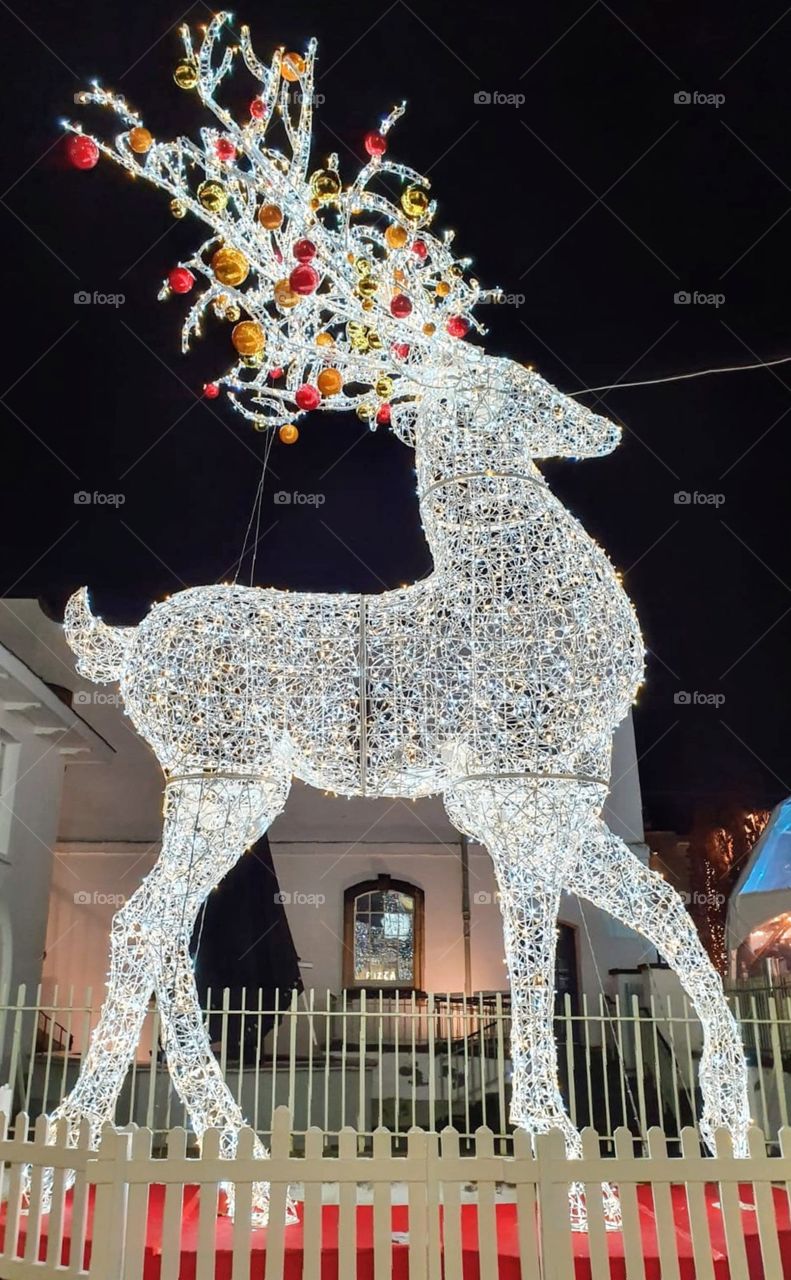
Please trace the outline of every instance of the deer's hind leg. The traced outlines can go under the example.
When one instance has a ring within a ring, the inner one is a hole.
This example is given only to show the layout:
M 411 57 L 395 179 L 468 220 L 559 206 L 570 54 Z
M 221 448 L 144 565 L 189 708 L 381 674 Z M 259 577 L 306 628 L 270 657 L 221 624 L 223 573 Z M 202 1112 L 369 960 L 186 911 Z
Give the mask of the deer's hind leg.
M 534 1135 L 558 1128 L 564 1135 L 568 1156 L 577 1158 L 582 1154 L 581 1137 L 567 1113 L 559 1087 L 554 1024 L 557 925 L 561 891 L 567 882 L 592 811 L 604 801 L 604 787 L 574 779 L 542 779 L 527 777 L 461 782 L 445 793 L 445 806 L 453 824 L 488 847 L 498 884 L 511 995 L 511 1040 L 512 1086 L 510 1121 Z M 572 1225 L 584 1229 L 586 1212 L 582 1186 L 574 1183 L 570 1193 Z M 618 1203 L 609 1186 L 604 1187 L 608 1225 L 617 1226 L 620 1220 Z
M 746 1065 L 739 1029 L 725 998 L 721 978 L 713 966 L 679 894 L 657 874 L 645 867 L 622 840 L 612 833 L 599 817 L 586 834 L 567 887 L 645 937 L 672 967 L 692 1002 L 703 1026 L 704 1046 L 698 1075 L 704 1104 L 699 1128 L 709 1148 L 714 1151 L 713 1134 L 721 1126 L 730 1131 L 737 1155 L 747 1155 L 747 1133 L 750 1123 Z

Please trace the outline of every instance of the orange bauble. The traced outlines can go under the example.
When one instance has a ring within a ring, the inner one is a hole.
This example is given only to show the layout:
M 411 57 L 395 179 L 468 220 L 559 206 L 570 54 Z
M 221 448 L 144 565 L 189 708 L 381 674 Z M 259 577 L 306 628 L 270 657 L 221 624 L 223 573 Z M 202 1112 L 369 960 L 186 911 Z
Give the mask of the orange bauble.
M 259 211 L 258 218 L 261 225 L 265 228 L 271 230 L 276 230 L 281 226 L 283 219 L 283 214 L 279 206 L 272 204 L 264 204 Z
M 240 321 L 233 329 L 231 333 L 231 340 L 234 347 L 240 355 L 247 356 L 256 355 L 263 351 L 265 344 L 265 335 L 261 325 L 254 321 Z
M 288 52 L 283 56 L 281 67 L 283 79 L 291 83 L 297 82 L 304 73 L 306 68 L 306 63 L 304 57 L 296 52 Z
M 385 231 L 385 240 L 389 247 L 393 249 L 400 249 L 405 245 L 408 239 L 408 233 L 404 228 L 397 224 L 390 224 Z
M 340 392 L 343 384 L 342 378 L 340 372 L 334 368 L 326 368 L 319 373 L 317 379 L 317 385 L 320 392 L 325 396 L 331 396 Z
M 297 426 L 293 424 L 285 424 L 279 428 L 279 439 L 285 444 L 292 444 L 296 442 L 299 436 L 299 432 Z
M 273 290 L 274 299 L 277 305 L 282 309 L 288 309 L 292 308 L 298 304 L 300 300 L 300 295 L 293 290 L 288 279 L 281 279 L 275 283 Z
M 130 149 L 137 154 L 146 154 L 153 144 L 153 137 L 149 130 L 142 126 L 137 126 L 130 130 L 128 137 Z
M 315 342 L 318 347 L 329 347 L 334 345 L 334 339 L 328 332 L 320 332 L 316 337 Z

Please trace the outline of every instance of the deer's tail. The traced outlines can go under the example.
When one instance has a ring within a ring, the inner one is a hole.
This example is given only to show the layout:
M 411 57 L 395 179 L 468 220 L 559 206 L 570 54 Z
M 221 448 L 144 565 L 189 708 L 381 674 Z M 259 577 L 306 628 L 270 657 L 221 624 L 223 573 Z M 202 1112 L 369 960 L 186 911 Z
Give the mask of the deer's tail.
M 83 587 L 69 598 L 64 612 L 64 631 L 68 644 L 77 657 L 76 666 L 79 674 L 97 683 L 111 683 L 119 678 L 125 664 L 128 646 L 137 628 L 109 626 L 91 612 L 87 588 Z

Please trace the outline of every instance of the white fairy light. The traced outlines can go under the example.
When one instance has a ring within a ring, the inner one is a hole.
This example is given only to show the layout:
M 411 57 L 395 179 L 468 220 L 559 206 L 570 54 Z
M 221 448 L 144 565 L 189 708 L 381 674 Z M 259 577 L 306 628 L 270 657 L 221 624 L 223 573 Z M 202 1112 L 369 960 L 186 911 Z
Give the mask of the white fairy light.
M 240 127 L 213 96 L 235 57 L 227 48 L 214 69 L 224 16 L 210 22 L 197 55 L 185 34 L 187 58 L 200 99 L 214 111 L 235 151 L 232 160 L 216 160 L 217 132 L 204 129 L 201 148 L 185 138 L 150 145 L 142 159 L 130 147 L 128 129 L 102 151 L 164 189 L 212 227 L 212 237 L 183 265 L 209 283 L 184 324 L 185 342 L 221 294 L 261 328 L 266 359 L 260 366 L 237 364 L 223 379 L 239 411 L 273 427 L 292 422 L 301 385 L 318 386 L 322 371 L 338 369 L 344 390 L 320 397 L 317 407 L 361 406 L 379 402 L 398 437 L 415 448 L 419 503 L 435 570 L 418 583 L 374 596 L 307 594 L 225 585 L 188 589 L 155 606 L 137 628 L 111 628 L 93 615 L 84 590 L 69 601 L 64 625 L 82 675 L 100 682 L 119 680 L 126 710 L 164 768 L 167 782 L 163 850 L 157 865 L 115 920 L 108 996 L 78 1083 L 55 1116 L 109 1120 L 152 990 L 157 994 L 170 1070 L 197 1133 L 220 1123 L 231 1153 L 241 1116 L 212 1056 L 201 1020 L 186 948 L 198 907 L 244 849 L 283 809 L 292 775 L 332 793 L 413 798 L 441 792 L 453 823 L 491 851 L 500 890 L 512 1006 L 512 1120 L 534 1134 L 559 1124 L 571 1154 L 580 1154 L 580 1139 L 560 1099 L 553 1034 L 554 958 L 560 893 L 580 892 L 647 937 L 677 972 L 700 1014 L 706 1040 L 701 1067 L 704 1137 L 723 1124 L 744 1154 L 749 1114 L 740 1034 L 683 904 L 602 822 L 613 730 L 627 713 L 642 677 L 643 649 L 635 613 L 606 555 L 551 493 L 534 459 L 603 456 L 619 443 L 620 430 L 512 361 L 490 357 L 447 331 L 464 331 L 479 287 L 466 283 L 447 245 L 427 232 L 431 206 L 413 217 L 367 187 L 381 173 L 424 191 L 421 175 L 375 155 L 345 192 L 328 163 L 332 202 L 321 202 L 309 164 L 314 47 L 311 43 L 298 75 L 302 109 L 292 123 L 282 53 L 267 68 L 258 62 L 243 30 L 240 52 L 259 84 L 264 116 Z M 296 244 L 309 238 L 321 285 L 285 308 L 274 297 Z M 250 268 L 241 287 L 219 286 L 209 262 L 220 246 L 232 247 Z M 221 183 L 229 199 L 218 213 L 200 203 L 192 170 Z M 291 159 L 263 144 L 278 104 L 290 143 Z M 143 125 L 117 96 L 95 89 L 87 98 L 113 108 L 131 129 Z M 283 217 L 277 228 L 261 228 L 260 208 L 275 202 Z M 286 369 L 284 390 L 274 390 L 265 374 L 274 365 Z M 575 1225 L 585 1222 L 581 1192 L 571 1195 Z M 266 1186 L 255 1193 L 258 1217 L 266 1218 Z M 411 307 L 393 315 L 395 296 L 406 296 Z M 397 108 L 381 124 L 383 137 L 403 110 Z

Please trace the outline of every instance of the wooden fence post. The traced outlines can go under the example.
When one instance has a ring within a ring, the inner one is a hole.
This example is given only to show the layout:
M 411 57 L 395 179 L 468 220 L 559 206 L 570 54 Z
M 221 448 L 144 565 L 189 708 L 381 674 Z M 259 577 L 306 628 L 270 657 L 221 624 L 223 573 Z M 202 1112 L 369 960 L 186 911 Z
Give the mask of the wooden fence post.
M 103 1128 L 97 1159 L 89 1159 L 86 1166 L 86 1180 L 96 1184 L 93 1220 L 93 1236 L 89 1272 L 90 1280 L 120 1280 L 123 1273 L 127 1220 L 127 1206 L 128 1186 L 126 1178 L 131 1134 L 117 1132 L 107 1123 Z

